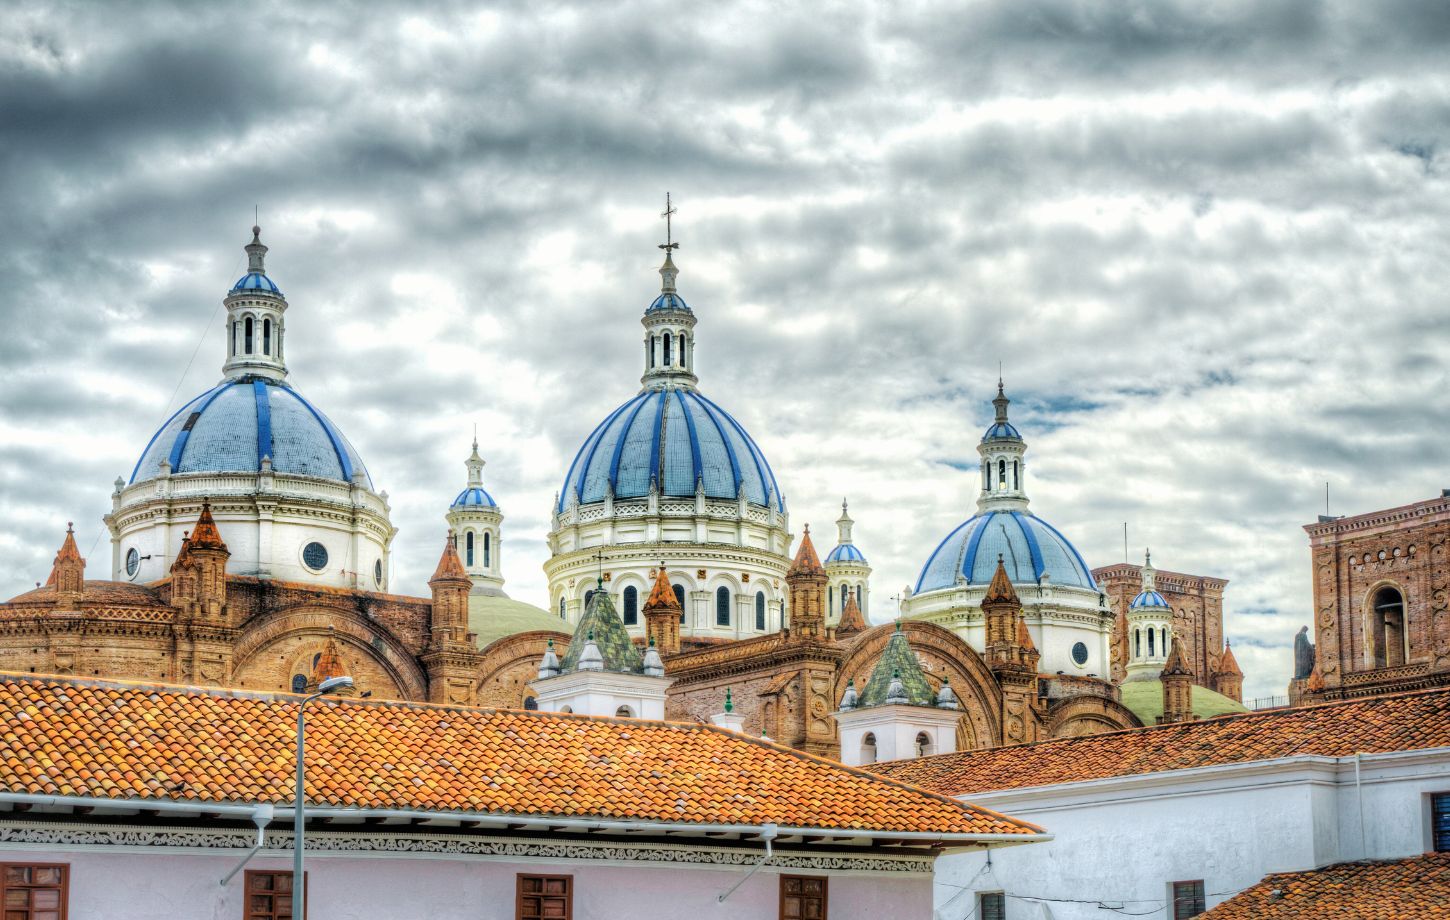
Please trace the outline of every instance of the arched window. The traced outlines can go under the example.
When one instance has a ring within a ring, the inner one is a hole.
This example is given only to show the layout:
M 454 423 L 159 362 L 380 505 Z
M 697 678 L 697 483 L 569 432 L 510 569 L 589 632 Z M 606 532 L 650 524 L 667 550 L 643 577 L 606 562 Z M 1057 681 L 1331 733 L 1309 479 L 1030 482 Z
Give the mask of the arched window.
M 567 619 L 565 598 L 560 597 L 558 606 L 559 612 L 560 619 Z
M 1000 459 L 998 467 L 998 488 L 1001 489 L 1005 488 L 1007 483 L 1006 464 L 1005 459 Z
M 876 738 L 874 733 L 867 732 L 862 739 L 861 754 L 861 764 L 867 764 L 874 763 L 876 760 L 877 749 Z
M 1372 599 L 1371 620 L 1371 641 L 1375 667 L 1391 667 L 1406 664 L 1405 618 L 1405 605 L 1403 595 L 1395 587 L 1385 586 L 1376 591 Z
M 864 584 L 858 583 L 855 590 L 855 594 L 858 605 L 862 613 L 863 617 L 867 614 L 864 592 Z
M 253 318 L 249 316 L 244 319 L 244 349 L 246 354 L 253 354 L 253 337 L 254 325 Z
M 629 706 L 622 705 L 617 708 L 615 715 L 616 717 L 625 718 L 634 718 L 634 713 Z
M 485 531 L 483 543 L 483 566 L 488 569 L 491 565 L 491 534 Z
M 850 591 L 849 586 L 843 585 L 842 588 L 842 593 L 840 601 L 841 609 L 843 613 L 845 609 L 850 596 Z
M 1155 631 L 1152 629 L 1148 629 L 1148 657 L 1155 657 Z
M 672 354 L 672 338 L 671 333 L 666 332 L 663 337 L 663 363 L 667 366 L 673 363 Z
M 915 739 L 915 752 L 917 757 L 929 756 L 935 751 L 929 734 L 925 732 L 919 732 Z
M 271 355 L 271 328 L 272 326 L 270 318 L 264 318 L 262 326 L 263 330 L 262 341 L 263 339 L 263 354 L 267 355 Z
M 656 355 L 655 342 L 656 340 L 654 336 L 650 336 L 646 344 L 648 355 L 648 363 L 650 368 L 656 367 Z
M 239 322 L 234 322 L 231 327 L 229 339 L 229 354 L 233 356 L 237 353 L 237 345 L 241 330 Z
M 587 612 L 591 601 L 596 592 L 594 589 L 589 589 L 584 596 L 584 608 Z
M 763 631 L 767 628 L 766 621 L 766 600 L 763 591 L 757 591 L 755 598 L 755 629 Z
M 1138 629 L 1134 631 L 1134 646 L 1133 653 L 1134 657 L 1141 657 L 1142 653 L 1142 629 Z
M 634 586 L 627 586 L 623 592 L 623 621 L 625 625 L 637 625 L 638 619 L 638 589 Z
M 1167 627 L 1163 627 L 1161 631 L 1161 653 L 1164 657 L 1168 656 L 1170 640 L 1169 631 Z
M 1013 488 L 1016 490 L 1020 490 L 1019 461 L 1014 460 L 1013 465 Z
M 984 481 L 984 489 L 990 491 L 992 487 L 991 484 L 991 466 L 990 461 L 984 461 L 983 465 Z
M 678 355 L 677 363 L 683 368 L 686 364 L 686 357 L 687 339 L 683 333 L 679 335 L 677 343 Z
M 468 531 L 465 538 L 466 549 L 465 553 L 466 561 L 465 565 L 471 568 L 474 564 L 474 532 Z
M 729 589 L 721 585 L 716 592 L 716 626 L 727 626 L 731 624 L 730 610 L 731 597 Z
M 834 590 L 834 586 L 828 586 L 828 592 L 827 611 L 835 609 Z
M 683 624 L 686 622 L 685 606 L 685 592 L 683 587 L 676 583 L 673 587 L 673 591 L 681 610 L 680 619 L 680 623 Z
M 536 698 L 532 696 L 527 696 L 524 700 L 524 710 L 536 711 L 538 707 Z

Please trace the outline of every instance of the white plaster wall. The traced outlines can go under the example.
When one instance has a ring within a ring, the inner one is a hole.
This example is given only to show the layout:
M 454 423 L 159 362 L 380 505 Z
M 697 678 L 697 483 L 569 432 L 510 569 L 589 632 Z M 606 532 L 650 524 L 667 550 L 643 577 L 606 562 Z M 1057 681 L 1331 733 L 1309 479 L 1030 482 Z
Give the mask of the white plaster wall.
M 309 920 L 376 920 L 380 918 L 427 918 L 431 920 L 511 920 L 515 915 L 516 874 L 564 874 L 574 876 L 574 916 L 580 920 L 647 917 L 651 920 L 702 920 L 706 918 L 778 918 L 779 877 L 773 869 L 762 869 L 722 904 L 716 896 L 742 878 L 747 869 L 712 870 L 692 868 L 583 865 L 548 861 L 512 862 L 414 857 L 369 857 L 320 854 L 309 856 L 307 865 Z M 223 889 L 217 883 L 237 862 L 241 854 L 193 855 L 83 851 L 50 852 L 32 849 L 22 856 L 10 850 L 5 857 L 70 864 L 70 917 L 112 920 L 156 920 L 160 918 L 194 918 L 198 920 L 240 920 L 243 916 L 243 873 Z M 931 879 L 864 876 L 832 876 L 828 882 L 830 920 L 874 920 L 931 917 Z M 288 858 L 259 856 L 248 868 L 290 870 Z
M 972 914 L 979 891 L 1005 891 L 1011 920 L 1106 920 L 1127 915 L 1165 919 L 1170 882 L 1203 879 L 1209 908 L 1274 872 L 1303 870 L 1352 859 L 1401 857 L 1426 851 L 1429 816 L 1428 793 L 1450 790 L 1449 750 L 1428 756 L 1421 752 L 1367 757 L 1361 775 L 1365 806 L 1367 853 L 1359 848 L 1358 799 L 1351 758 L 1309 758 L 1016 791 L 970 795 L 972 802 L 1042 826 L 1055 837 L 1051 842 L 994 850 L 990 872 L 984 855 L 969 853 L 946 855 L 937 861 L 936 908 L 938 920 L 964 920 Z

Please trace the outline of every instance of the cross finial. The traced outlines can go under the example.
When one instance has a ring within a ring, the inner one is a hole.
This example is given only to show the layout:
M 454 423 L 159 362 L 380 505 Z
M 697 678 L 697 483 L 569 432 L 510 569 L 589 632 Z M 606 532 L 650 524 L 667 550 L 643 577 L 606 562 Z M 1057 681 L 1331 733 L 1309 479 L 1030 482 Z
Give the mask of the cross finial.
M 673 214 L 677 213 L 677 208 L 672 206 L 670 193 L 667 191 L 666 202 L 666 209 L 659 215 L 666 220 L 667 226 L 667 242 L 658 246 L 668 253 L 673 250 L 679 248 L 679 244 L 672 241 L 672 218 Z
M 602 588 L 603 580 L 603 563 L 605 556 L 603 547 L 601 547 L 595 557 L 598 563 L 598 585 Z

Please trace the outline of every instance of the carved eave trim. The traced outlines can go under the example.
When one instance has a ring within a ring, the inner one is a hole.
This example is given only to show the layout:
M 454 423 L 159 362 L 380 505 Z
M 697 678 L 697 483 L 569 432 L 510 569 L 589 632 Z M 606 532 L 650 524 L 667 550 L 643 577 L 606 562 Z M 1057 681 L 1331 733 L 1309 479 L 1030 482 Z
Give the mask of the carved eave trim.
M 404 832 L 390 833 L 374 825 L 357 832 L 308 830 L 306 841 L 309 858 L 357 855 L 519 862 L 545 860 L 615 866 L 646 865 L 728 869 L 750 868 L 759 862 L 763 849 L 757 844 L 734 847 L 702 846 L 697 842 L 607 840 L 557 836 L 519 837 Z M 34 822 L 0 820 L 0 850 L 151 852 L 245 852 L 255 844 L 255 830 L 103 824 L 95 822 Z M 884 853 L 804 852 L 777 844 L 771 864 L 776 868 L 902 876 L 931 877 L 935 853 L 919 850 Z M 292 833 L 269 829 L 261 856 L 290 856 Z

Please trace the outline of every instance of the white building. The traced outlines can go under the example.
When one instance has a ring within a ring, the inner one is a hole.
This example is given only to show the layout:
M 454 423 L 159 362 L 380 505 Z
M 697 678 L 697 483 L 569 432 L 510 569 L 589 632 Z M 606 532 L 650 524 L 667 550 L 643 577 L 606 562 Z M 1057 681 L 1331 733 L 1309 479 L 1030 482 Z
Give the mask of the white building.
M 391 523 L 386 492 L 376 492 L 362 460 L 339 429 L 289 382 L 285 357 L 287 300 L 266 273 L 259 227 L 253 227 L 254 239 L 246 246 L 249 268 L 224 299 L 226 352 L 221 382 L 184 404 L 151 438 L 128 478 L 117 478 L 110 513 L 104 517 L 112 539 L 111 579 L 145 584 L 168 576 L 187 527 L 199 517 L 203 499 L 210 498 L 212 513 L 231 554 L 227 567 L 230 574 L 385 592 L 390 579 L 389 549 L 396 530 Z
M 485 463 L 478 451 L 478 443 L 475 436 L 471 454 L 465 463 L 468 476 L 467 485 L 454 499 L 448 510 L 446 518 L 461 560 L 473 583 L 472 594 L 507 596 L 503 590 L 504 578 L 502 574 L 502 531 L 503 513 L 492 496 L 483 487 L 482 476 Z
M 612 412 L 587 436 L 570 466 L 555 506 L 548 540 L 552 557 L 545 563 L 551 609 L 573 624 L 585 609 L 601 572 L 630 633 L 644 635 L 641 611 L 659 565 L 666 563 L 685 614 L 681 636 L 721 639 L 750 637 L 780 630 L 783 621 L 784 585 L 791 539 L 784 497 L 762 452 L 738 422 L 697 388 L 695 316 L 676 288 L 677 270 L 667 247 L 661 294 L 647 307 L 641 321 L 645 329 L 643 389 Z
M 941 852 L 958 847 L 999 847 L 1042 840 L 1037 828 L 715 726 L 375 701 L 325 699 L 307 709 L 306 898 L 308 920 L 398 917 L 462 920 L 604 918 L 796 920 L 871 920 L 931 917 L 933 864 Z M 17 734 L 0 775 L 0 900 L 29 920 L 72 918 L 283 918 L 293 914 L 293 733 L 298 697 L 41 678 L 0 680 L 0 720 Z
M 1304 708 L 1257 713 L 875 766 L 877 772 L 1032 821 L 1054 836 L 1048 844 L 990 854 L 953 854 L 938 861 L 936 916 L 940 920 L 1004 917 L 1014 920 L 1107 920 L 1128 915 L 1147 918 L 1190 917 L 1277 872 L 1299 871 L 1352 860 L 1398 858 L 1450 847 L 1450 833 L 1434 834 L 1432 814 L 1450 827 L 1450 689 Z
M 979 652 L 985 648 L 985 624 L 980 604 L 1000 556 L 1022 602 L 1028 630 L 1041 656 L 1042 672 L 1108 678 L 1113 613 L 1082 556 L 1061 532 L 1030 510 L 1026 489 L 1026 442 L 1008 419 L 1008 401 L 999 380 L 995 420 L 979 443 L 981 486 L 975 514 L 947 535 L 926 562 L 909 597 L 902 601 L 902 616 L 925 620 L 954 630 Z
M 841 517 L 837 519 L 838 542 L 823 561 L 828 578 L 826 620 L 827 626 L 837 626 L 849 598 L 854 595 L 863 617 L 870 624 L 870 601 L 869 578 L 872 570 L 865 555 L 853 542 L 853 519 L 849 516 L 847 502 L 843 499 Z

